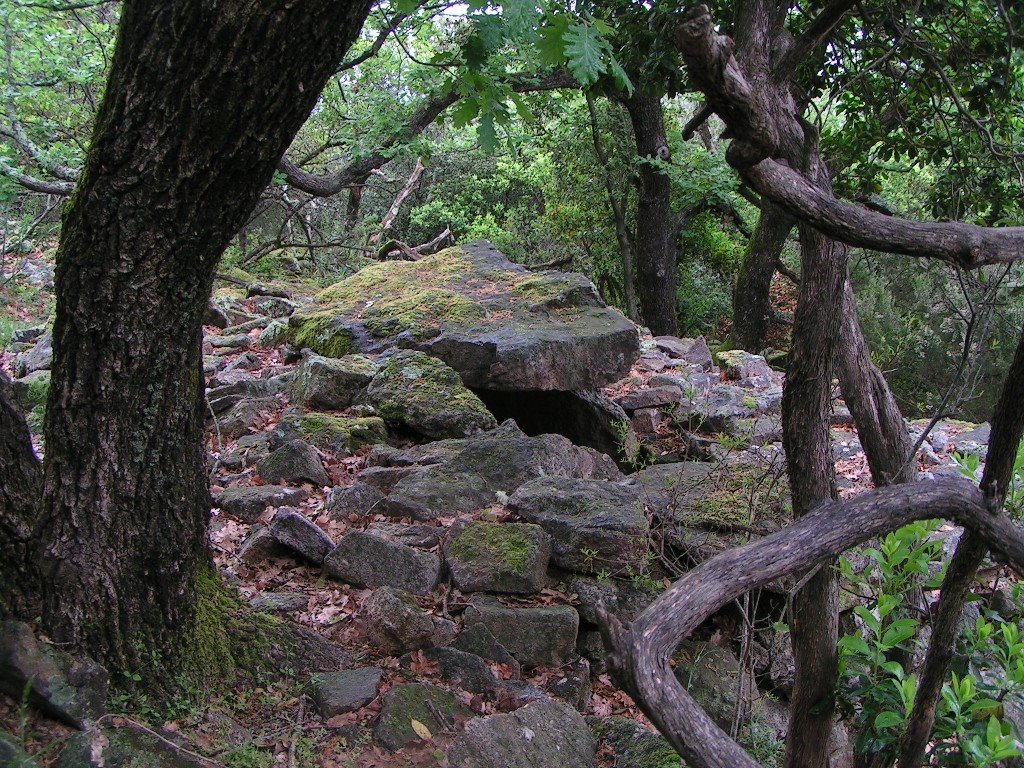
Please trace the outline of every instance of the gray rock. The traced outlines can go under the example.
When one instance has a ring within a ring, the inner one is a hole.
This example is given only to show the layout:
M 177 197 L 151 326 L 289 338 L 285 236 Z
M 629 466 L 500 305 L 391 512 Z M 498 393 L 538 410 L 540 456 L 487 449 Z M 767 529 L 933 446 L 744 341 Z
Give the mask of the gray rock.
M 400 350 L 391 355 L 381 366 L 365 391 L 365 399 L 389 424 L 407 427 L 429 438 L 436 439 L 464 437 L 495 428 L 497 422 L 478 397 L 465 387 L 457 372 L 441 361 L 421 352 L 410 350 Z
M 388 496 L 375 508 L 378 513 L 392 517 L 408 517 L 420 521 L 430 521 L 439 517 L 471 512 L 486 507 L 495 501 L 495 492 L 481 476 L 477 475 L 450 471 L 441 467 L 429 467 L 400 480 Z
M 440 573 L 440 560 L 436 555 L 422 551 L 360 531 L 353 530 L 342 536 L 337 545 L 326 557 L 323 564 L 326 575 L 353 585 L 363 587 L 389 586 L 406 590 L 415 594 L 424 594 L 433 590 L 439 581 Z
M 645 408 L 649 408 L 680 403 L 681 391 L 675 386 L 663 386 L 640 389 L 617 398 L 616 402 L 626 411 L 634 411 Z
M 579 711 L 584 712 L 589 705 L 590 695 L 590 665 L 586 658 L 578 657 L 561 668 L 558 675 L 550 680 L 546 687 L 549 694 L 559 697 Z
M 104 726 L 76 734 L 66 741 L 55 768 L 209 768 L 209 763 L 175 747 L 179 746 L 194 750 L 196 746 L 187 742 L 178 734 L 166 732 L 162 738 L 135 728 Z
M 414 650 L 448 644 L 454 636 L 454 625 L 451 621 L 426 613 L 407 592 L 384 586 L 372 593 L 361 606 L 367 625 L 366 629 L 369 642 L 395 655 Z
M 458 650 L 470 653 L 495 663 L 505 665 L 511 670 L 513 678 L 519 679 L 521 672 L 521 665 L 482 623 L 464 627 L 457 636 L 451 646 Z
M 583 717 L 571 707 L 551 700 L 530 703 L 514 712 L 470 720 L 448 752 L 448 762 L 451 768 L 590 768 L 595 765 L 596 742 Z
M 527 524 L 471 522 L 454 526 L 444 547 L 445 561 L 458 588 L 468 592 L 481 591 L 526 594 L 539 592 L 544 586 L 551 549 L 551 539 L 539 526 Z
M 362 355 L 350 355 L 340 358 L 330 358 L 310 353 L 296 369 L 292 382 L 292 402 L 314 409 L 341 410 L 350 407 L 355 396 L 367 387 L 379 367 L 371 358 Z
M 51 367 L 53 358 L 52 339 L 52 332 L 46 332 L 31 349 L 16 356 L 13 363 L 15 378 L 22 378 L 38 370 L 47 370 Z
M 499 688 L 499 681 L 483 659 L 477 655 L 449 647 L 429 648 L 419 651 L 426 660 L 438 664 L 438 671 L 442 679 L 465 691 L 476 693 L 491 693 Z M 407 654 L 400 659 L 400 663 L 405 669 L 410 666 L 415 658 L 413 654 Z
M 303 441 L 298 439 L 289 441 L 257 463 L 257 470 L 261 478 L 268 483 L 284 482 L 297 484 L 307 482 L 320 487 L 330 485 L 330 480 L 324 468 L 319 455 L 314 447 Z
M 509 499 L 508 508 L 521 519 L 540 525 L 553 538 L 553 562 L 561 568 L 584 573 L 595 573 L 605 570 L 615 573 L 641 561 L 647 550 L 648 523 L 638 490 L 632 486 L 614 482 L 555 477 L 545 477 L 530 482 L 520 487 Z
M 308 492 L 304 490 L 272 485 L 231 488 L 213 493 L 213 505 L 220 509 L 222 513 L 230 515 L 246 522 L 254 522 L 269 507 L 294 506 L 308 499 Z
M 515 608 L 505 606 L 493 597 L 480 594 L 472 597 L 463 616 L 464 627 L 481 623 L 524 667 L 547 666 L 559 666 L 573 655 L 579 626 L 579 615 L 572 607 L 563 605 Z
M 374 728 L 373 736 L 376 743 L 385 748 L 394 751 L 421 740 L 413 729 L 412 721 L 417 721 L 423 725 L 434 735 L 453 726 L 452 717 L 457 714 L 465 716 L 472 714 L 457 701 L 451 691 L 428 684 L 401 684 L 393 687 L 383 696 L 381 710 Z
M 382 673 L 381 669 L 374 667 L 364 667 L 344 671 L 319 673 L 312 676 L 310 682 L 310 694 L 318 710 L 323 717 L 329 718 L 339 714 L 359 709 L 371 702 L 377 695 Z
M 276 512 L 269 529 L 271 534 L 280 544 L 299 555 L 304 559 L 321 566 L 327 554 L 334 548 L 334 543 L 328 535 L 302 514 L 291 508 L 281 508 Z
M 724 372 L 727 379 L 734 380 L 746 379 L 754 377 L 763 376 L 770 378 L 772 374 L 772 370 L 763 357 L 741 350 L 727 350 L 717 353 L 717 359 Z
M 262 348 L 267 349 L 281 345 L 287 340 L 288 332 L 288 325 L 285 320 L 276 319 L 271 322 L 262 330 L 257 339 L 258 346 Z
M 444 527 L 438 527 L 426 525 L 413 525 L 381 521 L 372 523 L 365 529 L 367 533 L 414 548 L 428 550 L 438 546 L 445 531 Z
M 683 641 L 676 652 L 675 674 L 687 691 L 716 723 L 726 731 L 730 728 L 738 712 L 741 724 L 747 722 L 752 712 L 762 707 L 761 696 L 751 674 L 741 674 L 740 665 L 734 654 L 727 649 L 698 641 Z
M 248 349 L 251 344 L 251 340 L 247 334 L 236 334 L 235 335 L 217 336 L 211 336 L 206 339 L 212 347 L 216 350 L 234 351 Z
M 578 574 L 570 574 L 564 580 L 566 591 L 577 595 L 578 601 L 576 607 L 582 620 L 599 625 L 598 609 L 603 609 L 625 623 L 631 622 L 657 597 L 658 593 L 636 587 L 631 582 L 614 579 L 598 579 Z
M 285 556 L 287 552 L 272 534 L 266 526 L 256 525 L 252 529 L 237 550 L 237 558 L 242 562 L 250 565 L 254 565 L 268 559 Z
M 292 299 L 292 294 L 290 290 L 287 286 L 279 284 L 258 282 L 250 282 L 246 288 L 246 294 L 247 298 L 262 297 L 273 297 L 285 299 Z
M 28 703 L 54 718 L 80 729 L 86 727 L 105 713 L 105 702 L 109 679 L 107 672 L 102 666 L 85 657 L 75 657 L 54 646 L 38 641 L 28 625 L 14 621 L 2 621 L 0 625 L 0 690 L 19 702 L 28 686 Z
M 384 500 L 384 496 L 379 490 L 364 482 L 358 481 L 351 486 L 346 488 L 338 487 L 332 488 L 326 499 L 326 508 L 331 514 L 333 520 L 346 520 L 353 516 L 362 517 L 370 513 L 380 501 Z
M 256 310 L 263 315 L 273 318 L 285 318 L 293 314 L 297 307 L 296 303 L 285 298 L 273 296 L 262 296 L 255 299 L 253 303 Z
M 249 601 L 250 606 L 255 610 L 273 613 L 288 613 L 305 609 L 310 601 L 306 594 L 297 592 L 265 592 L 257 595 Z
M 45 333 L 47 329 L 45 325 L 34 326 L 15 329 L 11 332 L 11 341 L 14 343 L 34 343 Z
M 242 436 L 254 431 L 266 422 L 268 415 L 277 411 L 280 405 L 274 397 L 259 397 L 257 398 L 246 398 L 232 404 L 225 414 L 218 416 L 216 422 L 217 432 L 223 440 L 231 440 Z
M 51 384 L 51 372 L 47 370 L 37 370 L 19 379 L 11 380 L 11 387 L 15 400 L 23 410 L 30 411 L 35 407 L 45 406 Z
M 415 262 L 390 261 L 372 265 L 321 293 L 316 306 L 295 313 L 289 321 L 293 341 L 323 354 L 338 355 L 340 351 L 372 352 L 398 345 L 418 349 L 441 359 L 456 370 L 468 387 L 498 390 L 578 390 L 599 388 L 626 375 L 640 352 L 636 327 L 616 310 L 605 307 L 592 283 L 580 274 L 534 273 L 511 262 L 485 241 L 448 249 Z
M 390 494 L 398 483 L 404 479 L 421 471 L 422 467 L 414 466 L 371 466 L 362 471 L 358 478 L 359 482 L 365 483 L 383 494 Z M 376 448 L 370 453 L 371 457 L 380 449 Z M 384 450 L 388 449 L 382 446 Z

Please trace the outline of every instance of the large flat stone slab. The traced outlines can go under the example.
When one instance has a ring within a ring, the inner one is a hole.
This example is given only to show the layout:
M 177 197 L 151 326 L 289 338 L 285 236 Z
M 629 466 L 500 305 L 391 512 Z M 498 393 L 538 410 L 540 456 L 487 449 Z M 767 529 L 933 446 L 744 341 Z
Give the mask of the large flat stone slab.
M 294 344 L 334 358 L 354 352 L 376 352 L 395 347 L 418 349 L 442 360 L 458 372 L 467 386 L 495 390 L 593 390 L 624 377 L 639 354 L 638 330 L 620 312 L 603 304 L 593 284 L 579 273 L 533 272 L 512 262 L 485 241 L 448 249 L 414 262 L 391 261 L 374 264 L 319 293 L 313 307 L 296 312 L 289 320 L 289 338 Z

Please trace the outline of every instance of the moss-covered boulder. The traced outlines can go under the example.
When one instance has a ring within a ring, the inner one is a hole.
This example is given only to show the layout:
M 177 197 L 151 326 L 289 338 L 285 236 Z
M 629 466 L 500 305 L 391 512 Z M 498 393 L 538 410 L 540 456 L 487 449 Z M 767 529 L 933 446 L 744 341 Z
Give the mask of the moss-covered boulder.
M 543 588 L 551 552 L 551 538 L 538 526 L 529 524 L 472 522 L 454 529 L 444 547 L 445 560 L 456 584 L 463 591 L 481 591 L 528 594 L 538 592 Z
M 467 716 L 473 714 L 461 704 L 449 690 L 426 684 L 401 684 L 393 687 L 383 697 L 381 711 L 374 729 L 374 740 L 384 748 L 394 751 L 422 739 L 422 735 L 416 733 L 416 722 L 433 734 L 440 733 L 450 724 L 446 721 L 456 714 Z
M 365 399 L 389 424 L 403 425 L 427 437 L 435 439 L 464 437 L 495 428 L 498 423 L 478 397 L 464 386 L 458 374 L 443 362 L 424 353 L 410 350 L 401 350 L 390 356 L 370 382 L 365 393 Z
M 387 439 L 387 430 L 384 420 L 379 417 L 343 417 L 317 412 L 306 412 L 292 411 L 283 417 L 277 428 L 277 432 L 283 440 L 302 439 L 323 451 L 332 453 L 339 457 L 352 456 L 360 447 L 385 443 Z
M 624 377 L 639 354 L 638 330 L 620 312 L 604 305 L 592 283 L 581 275 L 552 272 L 534 273 L 512 262 L 485 241 L 445 250 L 415 262 L 390 261 L 374 264 L 318 294 L 315 306 L 294 313 L 288 322 L 291 343 L 334 358 L 353 352 L 374 352 L 397 346 L 422 350 L 445 361 L 461 375 L 467 386 L 500 390 L 568 390 L 595 389 Z
M 38 407 L 45 407 L 50 387 L 51 375 L 50 370 L 37 370 L 20 379 L 14 379 L 11 383 L 15 399 L 26 412 Z
M 333 358 L 310 354 L 296 369 L 292 382 L 292 402 L 303 406 L 330 410 L 342 410 L 351 405 L 355 395 L 367 386 L 377 371 L 378 366 L 372 359 L 363 355 L 350 355 L 340 358 Z

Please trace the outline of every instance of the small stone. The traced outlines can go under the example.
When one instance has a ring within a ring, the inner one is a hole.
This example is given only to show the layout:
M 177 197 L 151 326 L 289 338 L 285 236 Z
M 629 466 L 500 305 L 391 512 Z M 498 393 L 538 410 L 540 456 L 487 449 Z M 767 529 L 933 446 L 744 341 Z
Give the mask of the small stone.
M 213 494 L 213 504 L 223 512 L 246 522 L 254 522 L 269 507 L 275 508 L 288 505 L 294 506 L 306 500 L 308 492 L 304 490 L 272 485 L 265 485 L 227 489 Z
M 761 376 L 771 378 L 772 370 L 763 357 L 741 350 L 727 350 L 717 353 L 718 364 L 724 369 L 726 378 L 732 380 L 738 380 Z
M 541 700 L 529 704 L 513 712 L 474 719 L 467 723 L 465 729 L 455 740 L 448 753 L 448 763 L 451 768 L 593 768 L 597 745 L 591 730 L 581 715 L 571 707 L 551 700 Z
M 548 666 L 559 666 L 573 656 L 579 624 L 579 615 L 572 607 L 563 605 L 516 608 L 505 606 L 493 597 L 485 595 L 474 595 L 467 606 L 463 619 L 464 625 L 483 624 L 499 642 L 525 667 Z
M 453 715 L 470 716 L 470 712 L 458 702 L 450 691 L 436 686 L 425 684 L 401 684 L 393 687 L 383 697 L 381 711 L 374 729 L 374 740 L 382 747 L 394 751 L 420 740 L 413 727 L 413 721 L 417 721 L 428 729 L 433 735 L 451 727 Z
M 678 754 L 664 737 L 657 733 L 648 729 L 633 719 L 619 716 L 590 720 L 595 726 L 600 742 L 612 751 L 615 768 L 648 768 L 652 766 L 659 768 L 682 768 L 682 762 Z
M 360 517 L 367 515 L 377 504 L 385 498 L 381 492 L 372 486 L 362 481 L 358 481 L 351 486 L 346 488 L 338 487 L 332 488 L 326 499 L 326 508 L 331 514 L 331 518 L 335 520 L 346 520 L 353 515 Z
M 384 587 L 375 591 L 363 602 L 362 611 L 366 619 L 367 637 L 372 644 L 394 654 L 445 644 L 454 633 L 454 624 L 447 620 L 432 616 L 424 611 L 408 593 L 388 587 Z
M 237 550 L 237 558 L 242 562 L 251 565 L 273 558 L 282 556 L 287 552 L 272 534 L 266 526 L 256 525 L 249 533 Z
M 550 680 L 547 685 L 547 692 L 562 699 L 579 711 L 585 711 L 589 703 L 590 697 L 590 665 L 586 658 L 581 657 L 562 667 L 558 676 Z
M 457 586 L 465 592 L 486 591 L 519 594 L 538 593 L 544 586 L 551 549 L 551 539 L 540 526 L 530 524 L 471 522 L 454 527 L 444 548 L 445 561 Z
M 13 362 L 14 374 L 16 378 L 22 378 L 38 370 L 49 370 L 53 361 L 52 332 L 47 332 L 39 339 L 31 349 L 16 356 Z
M 257 311 L 262 315 L 273 318 L 287 318 L 296 311 L 297 306 L 294 302 L 284 298 L 269 296 L 260 296 L 253 303 Z
M 335 672 L 317 673 L 310 679 L 310 690 L 311 696 L 321 715 L 326 718 L 359 709 L 371 702 L 377 695 L 382 673 L 381 669 L 374 667 L 365 667 Z
M 360 531 L 347 532 L 324 560 L 324 571 L 330 577 L 360 587 L 390 586 L 406 590 L 415 594 L 424 594 L 433 590 L 439 581 L 441 566 L 439 558 L 434 554 L 425 552 Z
M 249 336 L 245 334 L 237 334 L 228 336 L 212 336 L 207 339 L 211 345 L 216 350 L 241 350 L 248 349 L 251 344 L 251 340 Z
M 438 527 L 426 525 L 411 525 L 381 521 L 372 523 L 365 529 L 367 533 L 414 548 L 429 550 L 439 545 L 442 534 L 446 531 L 443 527 Z
M 284 343 L 288 335 L 288 324 L 283 320 L 275 319 L 264 328 L 260 333 L 257 340 L 258 345 L 262 348 L 267 349 L 278 346 Z
M 286 482 L 295 484 L 306 482 L 322 487 L 330 485 L 330 480 L 324 468 L 317 450 L 304 441 L 295 439 L 286 443 L 257 464 L 257 470 L 261 478 L 269 483 Z
M 294 439 L 301 439 L 307 441 L 324 452 L 331 453 L 340 458 L 351 456 L 360 448 L 364 446 L 384 443 L 387 438 L 387 430 L 384 421 L 378 417 L 345 417 L 316 412 L 301 413 L 293 410 L 283 416 L 274 433 L 284 442 Z
M 291 508 L 284 507 L 277 510 L 269 531 L 280 544 L 298 554 L 303 558 L 317 565 L 322 564 L 324 559 L 335 545 L 327 534 L 303 515 Z
M 650 408 L 680 403 L 681 391 L 675 386 L 660 386 L 637 390 L 626 394 L 614 401 L 626 411 L 634 411 L 644 408 Z
M 292 294 L 288 287 L 280 284 L 257 282 L 252 282 L 247 285 L 246 292 L 247 298 L 264 297 L 273 297 L 285 299 L 292 299 Z

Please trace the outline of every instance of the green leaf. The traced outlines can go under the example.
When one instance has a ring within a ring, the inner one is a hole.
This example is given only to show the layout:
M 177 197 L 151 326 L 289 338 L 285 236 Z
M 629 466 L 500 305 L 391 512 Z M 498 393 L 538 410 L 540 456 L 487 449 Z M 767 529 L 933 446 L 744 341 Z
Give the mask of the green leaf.
M 580 84 L 586 86 L 596 83 L 599 77 L 607 71 L 607 65 L 604 54 L 604 48 L 607 44 L 594 27 L 581 24 L 575 24 L 564 34 L 565 48 L 568 68 Z
M 898 713 L 894 711 L 883 711 L 877 715 L 874 721 L 874 728 L 881 730 L 899 725 L 903 722 L 903 717 Z
M 498 144 L 496 129 L 493 115 L 488 113 L 481 116 L 477 131 L 478 141 L 481 148 L 486 152 L 491 153 L 497 150 Z
M 569 28 L 568 18 L 564 16 L 556 16 L 551 19 L 548 24 L 538 30 L 539 38 L 536 44 L 539 62 L 542 67 L 559 67 L 565 63 L 565 44 L 564 37 Z
M 453 127 L 458 128 L 462 128 L 469 124 L 479 113 L 479 103 L 474 99 L 466 98 L 452 114 Z

